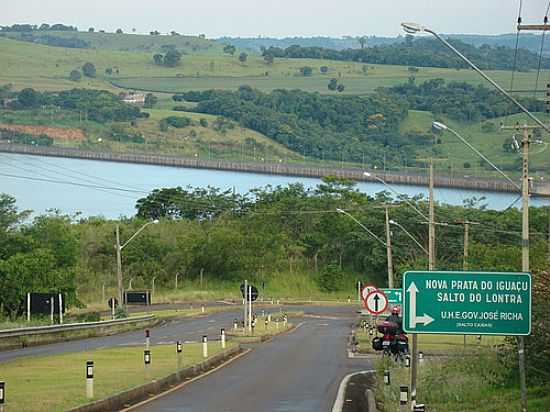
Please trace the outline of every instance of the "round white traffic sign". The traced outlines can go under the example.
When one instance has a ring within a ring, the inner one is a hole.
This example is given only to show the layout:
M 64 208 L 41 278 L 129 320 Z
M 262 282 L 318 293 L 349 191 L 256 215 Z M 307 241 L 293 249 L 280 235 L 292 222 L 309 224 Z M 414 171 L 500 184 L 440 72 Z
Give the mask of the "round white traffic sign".
M 362 288 L 361 292 L 361 296 L 363 301 L 365 301 L 367 298 L 368 294 L 372 292 L 377 290 L 378 289 L 374 286 L 370 285 L 366 285 Z
M 379 290 L 374 291 L 370 292 L 365 300 L 365 306 L 368 311 L 372 314 L 377 315 L 385 312 L 388 306 L 388 298 L 383 292 Z

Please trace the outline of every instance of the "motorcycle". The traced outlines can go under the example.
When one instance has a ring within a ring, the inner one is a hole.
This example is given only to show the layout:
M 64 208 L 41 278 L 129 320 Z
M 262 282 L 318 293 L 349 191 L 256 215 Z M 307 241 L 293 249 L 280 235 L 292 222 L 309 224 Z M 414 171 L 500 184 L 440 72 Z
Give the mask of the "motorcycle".
M 372 341 L 372 346 L 375 351 L 382 351 L 383 357 L 393 357 L 395 361 L 403 361 L 409 351 L 408 338 L 403 332 L 399 333 L 399 327 L 395 322 L 383 321 L 377 325 L 378 332 L 382 334 L 382 337 L 375 337 Z

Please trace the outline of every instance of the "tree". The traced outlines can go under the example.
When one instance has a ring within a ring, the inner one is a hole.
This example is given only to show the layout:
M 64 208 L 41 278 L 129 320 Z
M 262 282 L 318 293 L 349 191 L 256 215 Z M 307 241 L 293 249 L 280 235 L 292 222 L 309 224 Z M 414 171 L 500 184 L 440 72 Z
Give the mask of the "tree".
M 241 63 L 245 63 L 247 61 L 248 55 L 247 53 L 243 52 L 239 54 L 239 60 Z
M 274 56 L 271 54 L 270 53 L 266 53 L 265 55 L 264 53 L 264 62 L 269 65 L 273 64 L 274 62 Z
M 96 76 L 96 69 L 93 63 L 87 62 L 82 67 L 82 71 L 85 77 L 86 76 L 91 78 L 95 78 Z
M 341 93 L 342 92 L 345 90 L 345 86 L 342 84 L 338 84 L 337 89 L 337 91 Z
M 158 98 L 153 94 L 152 93 L 148 93 L 145 97 L 144 106 L 146 108 L 153 108 L 156 103 L 158 102 Z
M 80 71 L 75 69 L 76 70 L 72 70 L 69 77 L 71 81 L 75 81 L 76 82 L 81 80 L 82 75 L 81 75 Z
M 95 31 L 96 30 L 92 27 L 91 26 L 88 30 L 89 33 L 94 33 Z
M 364 49 L 366 45 L 367 41 L 367 37 L 365 36 L 360 36 L 362 37 L 358 37 L 357 40 L 359 42 L 361 49 Z
M 181 53 L 176 50 L 169 50 L 165 55 L 163 60 L 166 67 L 175 67 L 179 65 L 181 60 Z
M 153 57 L 154 63 L 158 65 L 163 65 L 163 61 L 164 57 L 162 54 L 155 54 Z
M 332 91 L 336 91 L 338 86 L 338 82 L 336 78 L 332 78 L 329 82 L 328 85 L 328 89 Z
M 18 94 L 17 99 L 19 103 L 25 108 L 33 108 L 39 106 L 42 100 L 42 97 L 40 93 L 31 88 L 25 88 Z
M 113 69 L 111 68 L 106 68 L 105 70 L 105 74 L 111 76 L 113 73 Z
M 224 53 L 232 55 L 236 52 L 236 47 L 232 45 L 228 44 L 224 46 L 223 51 Z
M 123 30 L 119 28 L 116 30 L 116 34 L 123 34 Z
M 307 66 L 300 68 L 299 70 L 303 77 L 308 77 L 312 76 L 313 72 L 313 70 L 311 67 Z
M 324 74 L 328 72 L 329 71 L 329 67 L 327 66 L 321 66 L 320 68 L 320 72 Z

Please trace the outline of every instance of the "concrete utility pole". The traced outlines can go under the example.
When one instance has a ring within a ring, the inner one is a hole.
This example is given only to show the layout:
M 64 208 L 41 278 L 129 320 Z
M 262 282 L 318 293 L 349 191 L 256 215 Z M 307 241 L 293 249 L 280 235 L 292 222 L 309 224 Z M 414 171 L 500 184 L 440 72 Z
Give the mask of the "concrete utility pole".
M 518 125 L 511 127 L 502 127 L 503 130 L 510 129 L 517 130 L 523 128 L 522 149 L 522 272 L 530 272 L 530 265 L 529 246 L 530 242 L 529 233 L 529 142 L 529 130 L 539 128 L 539 126 L 530 126 L 525 124 L 522 128 Z M 523 336 L 518 336 L 518 353 L 521 400 L 521 411 L 527 412 L 526 370 L 525 365 L 525 345 Z
M 391 234 L 389 214 L 389 207 L 387 206 L 385 207 L 386 229 L 386 239 L 387 259 L 388 281 L 388 286 L 390 289 L 394 287 L 394 281 L 393 266 L 392 255 Z

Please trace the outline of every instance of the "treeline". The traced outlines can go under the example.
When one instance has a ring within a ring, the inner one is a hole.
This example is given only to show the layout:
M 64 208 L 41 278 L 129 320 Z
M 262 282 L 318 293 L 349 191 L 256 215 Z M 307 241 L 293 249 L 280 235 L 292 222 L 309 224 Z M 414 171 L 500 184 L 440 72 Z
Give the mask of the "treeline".
M 379 46 L 338 50 L 316 47 L 303 47 L 296 45 L 285 48 L 272 47 L 264 48 L 262 52 L 263 56 L 270 56 L 274 58 L 302 58 L 350 61 L 372 64 L 400 65 L 422 67 L 456 68 L 457 69 L 468 68 L 467 64 L 461 60 L 436 39 L 424 38 L 415 39 L 411 36 L 407 36 L 405 42 Z M 449 39 L 450 43 L 479 67 L 483 69 L 513 70 L 514 66 L 515 49 L 509 47 L 484 45 L 477 47 L 456 39 Z M 518 48 L 517 57 L 517 70 L 524 70 L 537 69 L 539 64 L 539 55 L 528 50 Z M 541 62 L 543 68 L 550 68 L 550 58 L 544 57 Z
M 90 48 L 91 44 L 87 41 L 74 37 L 67 38 L 67 37 L 56 36 L 51 34 L 46 34 L 39 32 L 21 32 L 11 33 L 8 37 L 5 31 L 4 35 L 0 30 L 0 36 L 5 36 L 13 39 L 40 44 L 56 47 L 75 48 Z
M 26 24 L 14 24 L 10 26 L 0 26 L 0 32 L 20 32 L 43 31 L 78 31 L 78 27 L 68 25 L 60 24 L 55 24 L 51 25 L 44 23 L 40 25 Z
M 51 146 L 54 142 L 52 138 L 45 134 L 42 134 L 37 136 L 22 132 L 14 130 L 5 129 L 0 127 L 0 140 L 7 141 L 13 143 L 42 146 Z
M 4 90 L 0 97 L 9 98 L 10 100 L 8 107 L 15 110 L 28 109 L 34 109 L 43 106 L 56 106 L 67 110 L 80 112 L 87 119 L 102 123 L 117 121 L 131 121 L 139 118 L 148 116 L 148 113 L 142 113 L 139 108 L 133 105 L 122 102 L 116 95 L 106 91 L 89 89 L 75 89 L 57 92 L 39 92 L 29 87 L 18 92 L 11 92 L 2 88 L 0 91 Z
M 184 100 L 198 103 L 194 111 L 202 113 L 225 116 L 239 123 L 244 127 L 260 132 L 291 149 L 301 154 L 318 158 L 340 160 L 343 156 L 347 159 L 360 162 L 364 160 L 380 164 L 384 157 L 384 150 L 388 148 L 388 159 L 401 154 L 408 156 L 413 162 L 415 151 L 414 147 L 432 141 L 426 136 L 403 136 L 399 134 L 399 123 L 407 116 L 407 102 L 379 93 L 367 96 L 332 96 L 295 90 L 275 90 L 270 93 L 264 93 L 247 86 L 241 86 L 237 92 L 210 90 L 202 92 L 189 92 L 175 95 L 174 100 L 179 101 Z
M 474 122 L 484 119 L 494 118 L 519 113 L 518 107 L 502 97 L 500 93 L 481 85 L 475 86 L 465 82 L 451 82 L 447 83 L 442 79 L 429 80 L 418 84 L 412 80 L 407 83 L 395 86 L 384 90 L 399 99 L 406 99 L 411 109 L 431 112 L 436 115 L 443 114 L 455 120 L 466 122 Z M 532 112 L 541 112 L 545 110 L 544 101 L 530 97 L 517 97 L 519 101 Z

